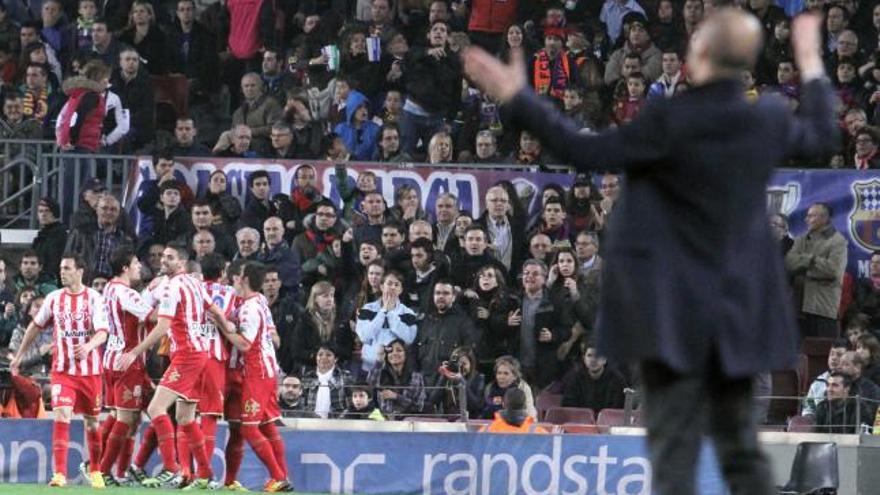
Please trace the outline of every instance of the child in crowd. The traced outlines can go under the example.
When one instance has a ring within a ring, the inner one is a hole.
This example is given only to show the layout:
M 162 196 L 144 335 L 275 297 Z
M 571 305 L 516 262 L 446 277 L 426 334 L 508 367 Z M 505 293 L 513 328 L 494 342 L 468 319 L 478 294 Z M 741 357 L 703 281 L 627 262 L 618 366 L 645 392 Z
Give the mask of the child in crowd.
M 617 97 L 613 107 L 612 120 L 618 125 L 626 124 L 632 121 L 644 107 L 646 103 L 646 97 L 647 81 L 641 73 L 634 73 L 629 75 L 626 79 L 625 93 Z
M 592 129 L 594 127 L 587 114 L 584 107 L 584 93 L 580 88 L 574 87 L 569 87 L 564 90 L 563 97 L 563 108 L 565 115 L 572 119 L 582 128 Z
M 377 407 L 373 404 L 371 390 L 369 386 L 365 385 L 355 385 L 351 390 L 351 397 L 350 406 L 341 414 L 340 419 L 353 419 L 364 420 L 385 421 L 385 418 Z

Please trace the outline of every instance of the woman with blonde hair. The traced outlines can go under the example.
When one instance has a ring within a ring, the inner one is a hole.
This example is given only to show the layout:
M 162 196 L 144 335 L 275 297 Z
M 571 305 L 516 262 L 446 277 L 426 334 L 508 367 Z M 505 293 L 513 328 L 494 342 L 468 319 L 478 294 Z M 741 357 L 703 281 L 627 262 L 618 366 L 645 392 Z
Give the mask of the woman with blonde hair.
M 302 375 L 303 369 L 309 369 L 315 365 L 317 352 L 322 344 L 332 343 L 336 351 L 335 355 L 339 362 L 344 362 L 351 358 L 353 343 L 353 335 L 347 323 L 337 318 L 335 296 L 335 289 L 332 284 L 326 281 L 319 281 L 312 286 L 305 309 L 294 329 L 292 349 L 294 365 L 292 369 Z
M 535 407 L 531 388 L 522 377 L 522 373 L 520 363 L 515 357 L 507 355 L 496 359 L 494 367 L 494 380 L 486 386 L 485 395 L 485 407 L 483 411 L 483 418 L 492 419 L 497 411 L 501 410 L 504 395 L 510 388 L 519 388 L 524 392 L 526 399 L 526 411 L 529 417 L 537 418 L 537 412 Z
M 452 163 L 455 161 L 453 155 L 453 141 L 451 136 L 449 133 L 441 131 L 434 134 L 429 141 L 428 150 L 428 159 L 431 164 L 446 163 Z
M 119 41 L 135 48 L 146 67 L 142 67 L 151 75 L 163 75 L 167 72 L 164 61 L 170 50 L 165 36 L 155 23 L 155 13 L 151 3 L 144 0 L 136 0 L 132 4 L 129 16 L 128 26 L 119 34 Z

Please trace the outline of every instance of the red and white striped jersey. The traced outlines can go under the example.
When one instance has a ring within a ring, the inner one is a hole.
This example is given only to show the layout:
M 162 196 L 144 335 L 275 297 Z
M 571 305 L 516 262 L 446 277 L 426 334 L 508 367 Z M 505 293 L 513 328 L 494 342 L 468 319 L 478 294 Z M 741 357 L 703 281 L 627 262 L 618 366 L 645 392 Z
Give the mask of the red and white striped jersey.
M 247 352 L 243 353 L 244 371 L 245 377 L 252 377 L 271 378 L 277 375 L 279 369 L 271 334 L 276 329 L 265 297 L 261 294 L 256 293 L 243 300 L 239 313 L 241 334 L 252 346 Z
M 146 303 L 139 293 L 131 288 L 127 283 L 117 279 L 113 279 L 105 286 L 103 294 L 106 306 L 109 323 L 109 334 L 103 361 L 104 369 L 112 370 L 118 357 L 124 353 L 130 351 L 140 343 L 145 337 L 145 332 L 139 323 L 145 321 L 153 308 Z M 141 364 L 146 364 L 146 354 L 142 354 L 139 358 Z
M 104 300 L 98 292 L 87 287 L 78 293 L 73 293 L 64 288 L 53 291 L 47 297 L 33 320 L 39 328 L 46 328 L 51 322 L 53 326 L 54 344 L 52 371 L 77 376 L 86 376 L 101 375 L 101 349 L 94 349 L 85 359 L 77 360 L 74 354 L 74 346 L 85 344 L 95 335 L 100 332 L 108 332 L 108 320 Z
M 166 318 L 171 320 L 169 331 L 172 355 L 177 352 L 188 353 L 208 352 L 208 345 L 203 336 L 206 330 L 207 310 L 213 304 L 200 280 L 186 273 L 182 272 L 171 277 L 159 295 L 158 318 Z
M 241 369 L 243 365 L 241 353 L 232 343 L 224 339 L 224 344 L 228 352 L 228 369 L 233 370 L 237 370 Z M 239 326 L 239 316 L 241 307 L 243 302 L 242 298 L 236 294 L 228 314 L 227 318 L 237 329 Z
M 203 282 L 203 283 L 212 303 L 222 311 L 227 319 L 229 320 L 235 307 L 235 302 L 237 296 L 233 287 L 219 283 L 215 281 Z M 219 361 L 224 361 L 229 358 L 225 343 L 226 339 L 222 336 L 220 331 L 209 317 L 208 321 L 206 336 L 211 356 Z

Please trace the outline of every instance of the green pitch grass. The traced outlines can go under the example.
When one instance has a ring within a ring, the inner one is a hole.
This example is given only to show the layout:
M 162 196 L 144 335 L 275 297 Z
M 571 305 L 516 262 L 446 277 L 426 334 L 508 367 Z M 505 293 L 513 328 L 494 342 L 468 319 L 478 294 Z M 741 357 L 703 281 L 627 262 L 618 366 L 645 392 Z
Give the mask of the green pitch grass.
M 185 492 L 178 490 L 119 487 L 110 487 L 99 491 L 83 485 L 69 485 L 63 488 L 51 488 L 45 485 L 27 484 L 0 484 L 0 495 L 87 495 L 168 495 L 172 494 L 181 495 L 188 493 L 223 494 L 242 493 L 244 492 L 231 492 L 223 490 L 213 491 L 199 491 Z M 321 495 L 296 491 L 295 495 Z M 260 490 L 250 493 L 262 493 Z

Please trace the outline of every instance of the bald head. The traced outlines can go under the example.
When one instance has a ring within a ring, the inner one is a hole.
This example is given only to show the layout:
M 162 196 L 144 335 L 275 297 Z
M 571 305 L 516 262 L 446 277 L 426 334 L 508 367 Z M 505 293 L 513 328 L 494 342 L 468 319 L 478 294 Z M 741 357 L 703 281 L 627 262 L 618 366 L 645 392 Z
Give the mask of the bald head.
M 688 66 L 695 84 L 700 84 L 713 79 L 739 77 L 742 71 L 750 69 L 755 65 L 763 44 L 763 28 L 756 17 L 742 10 L 725 7 L 707 17 L 695 32 L 688 57 Z

